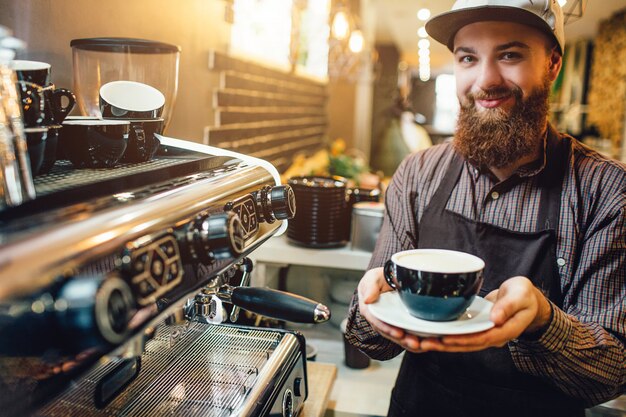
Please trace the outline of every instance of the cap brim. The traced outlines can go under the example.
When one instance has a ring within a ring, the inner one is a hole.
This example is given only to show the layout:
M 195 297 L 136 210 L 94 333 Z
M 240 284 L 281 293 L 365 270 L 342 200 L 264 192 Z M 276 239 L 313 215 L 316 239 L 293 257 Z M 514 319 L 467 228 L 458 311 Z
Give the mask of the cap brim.
M 425 25 L 427 33 L 435 40 L 447 46 L 449 50 L 453 51 L 455 35 L 461 28 L 469 24 L 484 21 L 504 21 L 518 23 L 534 27 L 538 29 L 554 40 L 560 46 L 558 41 L 548 24 L 538 16 L 531 12 L 517 8 L 502 6 L 480 6 L 480 7 L 460 9 L 444 13 L 436 16 L 429 20 Z

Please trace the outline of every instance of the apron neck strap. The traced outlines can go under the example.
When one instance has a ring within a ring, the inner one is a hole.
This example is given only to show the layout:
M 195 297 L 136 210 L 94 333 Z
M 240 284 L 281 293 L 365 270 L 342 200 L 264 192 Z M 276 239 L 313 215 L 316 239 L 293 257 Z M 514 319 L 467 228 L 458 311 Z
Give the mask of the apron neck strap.
M 562 186 L 570 154 L 570 139 L 566 137 L 560 138 L 558 134 L 551 125 L 548 125 L 546 142 L 546 165 L 539 177 L 539 185 L 542 190 L 540 199 L 539 216 L 537 224 L 539 229 L 556 229 L 558 225 L 561 197 Z

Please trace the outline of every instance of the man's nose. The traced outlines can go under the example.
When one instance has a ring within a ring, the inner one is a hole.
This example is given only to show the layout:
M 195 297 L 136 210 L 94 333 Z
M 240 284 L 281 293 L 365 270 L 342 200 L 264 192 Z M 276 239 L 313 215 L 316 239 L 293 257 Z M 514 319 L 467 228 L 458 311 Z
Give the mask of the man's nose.
M 484 91 L 487 91 L 492 88 L 501 86 L 504 82 L 504 79 L 500 70 L 497 64 L 492 62 L 485 60 L 480 67 L 478 77 L 476 83 L 477 87 L 478 87 Z

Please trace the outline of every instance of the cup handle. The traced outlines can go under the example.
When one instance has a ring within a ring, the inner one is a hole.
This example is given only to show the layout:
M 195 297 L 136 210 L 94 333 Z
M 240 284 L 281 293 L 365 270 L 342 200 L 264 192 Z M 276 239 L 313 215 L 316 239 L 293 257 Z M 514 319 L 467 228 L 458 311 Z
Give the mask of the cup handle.
M 132 125 L 131 123 L 131 127 L 134 133 L 135 138 L 134 147 L 134 152 L 139 161 L 144 161 L 146 157 L 147 148 L 146 137 L 145 131 L 141 125 Z
M 57 88 L 52 93 L 52 97 L 54 105 L 53 110 L 55 114 L 55 118 L 57 123 L 61 123 L 69 113 L 74 107 L 76 100 L 75 95 L 70 91 L 66 89 L 62 88 Z M 64 107 L 62 100 L 63 97 L 67 98 L 68 104 Z
M 389 260 L 385 262 L 384 269 L 383 268 L 384 277 L 386 281 L 393 289 L 397 290 L 398 288 L 396 284 L 396 279 L 394 271 L 394 266 L 393 261 Z

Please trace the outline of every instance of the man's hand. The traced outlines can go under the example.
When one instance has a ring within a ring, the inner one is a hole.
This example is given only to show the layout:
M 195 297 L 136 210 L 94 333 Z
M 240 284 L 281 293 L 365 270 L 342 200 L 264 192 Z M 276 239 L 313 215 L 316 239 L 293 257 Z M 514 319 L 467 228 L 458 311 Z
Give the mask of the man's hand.
M 477 351 L 492 347 L 504 346 L 507 342 L 518 337 L 524 332 L 531 332 L 539 329 L 549 323 L 551 308 L 548 301 L 538 288 L 537 289 L 527 277 L 516 276 L 507 280 L 496 290 L 487 295 L 486 299 L 495 303 L 489 317 L 495 324 L 494 328 L 476 334 L 445 336 L 438 339 L 430 338 L 421 340 L 421 351 L 431 351 L 462 352 Z
M 420 341 L 418 337 L 407 333 L 402 329 L 392 326 L 381 321 L 374 317 L 369 311 L 368 304 L 376 302 L 382 293 L 393 290 L 385 280 L 383 273 L 383 268 L 375 268 L 366 272 L 358 286 L 359 310 L 361 315 L 367 320 L 374 329 L 384 337 L 410 351 L 416 352 L 420 352 Z

